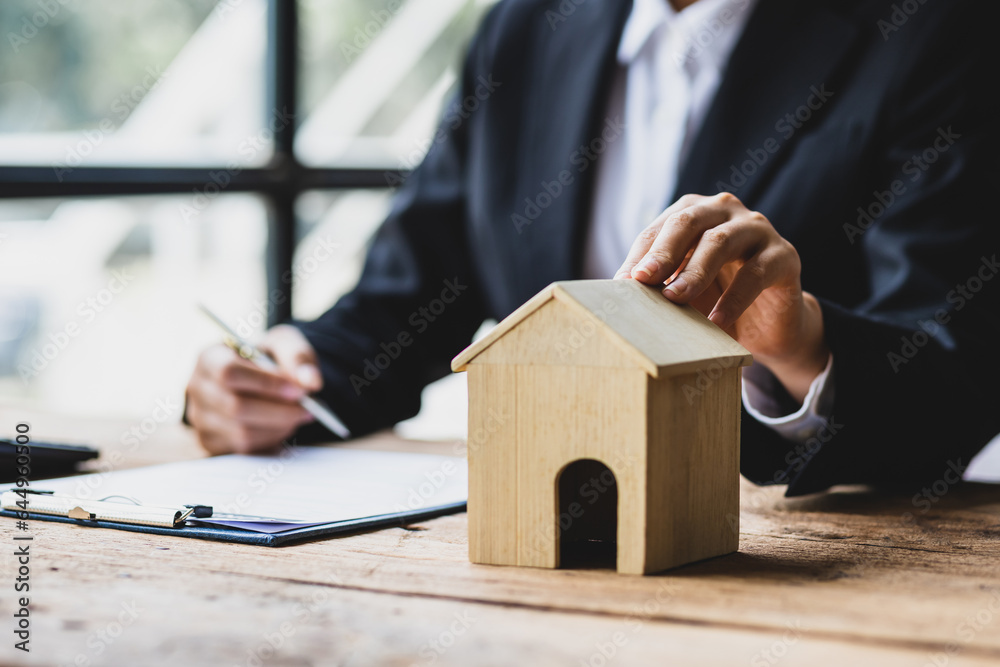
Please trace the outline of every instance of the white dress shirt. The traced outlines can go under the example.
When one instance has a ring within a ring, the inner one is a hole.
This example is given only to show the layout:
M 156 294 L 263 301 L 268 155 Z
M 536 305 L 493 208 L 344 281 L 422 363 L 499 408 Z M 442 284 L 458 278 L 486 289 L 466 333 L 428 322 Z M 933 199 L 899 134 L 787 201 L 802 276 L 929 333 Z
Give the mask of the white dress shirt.
M 589 278 L 612 278 L 641 230 L 668 206 L 677 183 L 679 166 L 683 164 L 721 82 L 731 54 L 755 6 L 757 0 L 699 0 L 678 12 L 665 0 L 635 0 L 617 49 L 618 71 L 613 79 L 606 117 L 625 119 L 622 138 L 609 144 L 598 162 L 591 222 L 585 248 L 584 273 Z M 831 359 L 826 368 L 814 381 L 802 407 L 791 414 L 784 414 L 775 396 L 773 376 L 761 366 L 744 370 L 743 403 L 750 414 L 788 439 L 804 442 L 826 423 L 827 410 L 832 401 Z

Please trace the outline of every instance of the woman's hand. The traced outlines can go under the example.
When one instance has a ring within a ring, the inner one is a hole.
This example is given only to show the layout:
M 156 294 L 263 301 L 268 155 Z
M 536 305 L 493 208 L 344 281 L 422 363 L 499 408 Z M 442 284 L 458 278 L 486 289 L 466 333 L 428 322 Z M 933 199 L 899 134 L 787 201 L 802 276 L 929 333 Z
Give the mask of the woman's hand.
M 825 368 L 830 353 L 824 338 L 822 314 L 816 298 L 800 289 L 801 263 L 796 249 L 777 233 L 766 216 L 746 208 L 738 198 L 728 192 L 713 196 L 685 195 L 667 209 L 639 235 L 615 278 L 632 278 L 651 285 L 666 284 L 663 294 L 673 302 L 693 305 L 753 353 L 756 361 L 770 369 L 795 399 L 802 403 L 814 378 Z
M 298 404 L 300 398 L 323 387 L 314 350 L 300 331 L 290 325 L 279 325 L 267 332 L 258 347 L 272 357 L 280 368 L 278 373 L 269 372 L 239 356 L 228 347 L 220 344 L 207 349 L 201 354 L 186 390 L 186 415 L 204 448 L 212 454 L 249 453 L 273 449 L 305 423 L 313 420 L 313 416 Z

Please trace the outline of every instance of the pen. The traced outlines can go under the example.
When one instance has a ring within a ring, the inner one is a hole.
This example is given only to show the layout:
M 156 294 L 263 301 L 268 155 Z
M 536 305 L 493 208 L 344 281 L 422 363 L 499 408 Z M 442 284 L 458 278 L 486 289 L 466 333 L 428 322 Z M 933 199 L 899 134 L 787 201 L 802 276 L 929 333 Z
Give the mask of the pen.
M 258 349 L 242 338 L 234 331 L 218 316 L 203 304 L 199 304 L 199 308 L 225 332 L 224 343 L 245 359 L 270 372 L 278 372 L 279 368 L 273 358 Z M 345 440 L 351 436 L 350 432 L 340 419 L 323 403 L 307 395 L 299 399 L 299 404 L 310 413 L 333 433 Z

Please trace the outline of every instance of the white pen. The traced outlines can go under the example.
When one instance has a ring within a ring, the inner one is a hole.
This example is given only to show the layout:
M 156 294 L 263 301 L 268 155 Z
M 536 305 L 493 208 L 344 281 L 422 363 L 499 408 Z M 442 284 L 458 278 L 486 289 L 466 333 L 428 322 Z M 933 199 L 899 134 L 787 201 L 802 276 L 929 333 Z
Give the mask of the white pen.
M 279 373 L 279 368 L 273 358 L 261 351 L 237 334 L 218 316 L 203 304 L 199 304 L 199 308 L 225 332 L 224 343 L 245 359 L 270 372 Z M 307 395 L 299 399 L 299 404 L 332 432 L 344 440 L 350 438 L 350 432 L 340 419 L 325 404 Z

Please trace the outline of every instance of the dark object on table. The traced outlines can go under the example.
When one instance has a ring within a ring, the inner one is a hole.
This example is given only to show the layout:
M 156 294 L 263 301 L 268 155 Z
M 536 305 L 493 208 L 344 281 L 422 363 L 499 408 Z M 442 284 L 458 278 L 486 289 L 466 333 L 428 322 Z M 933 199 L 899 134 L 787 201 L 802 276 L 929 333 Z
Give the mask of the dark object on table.
M 76 472 L 76 466 L 80 462 L 96 458 L 100 453 L 90 446 L 32 441 L 27 445 L 18 445 L 15 441 L 8 439 L 0 439 L 0 483 L 14 482 L 18 477 L 18 447 L 30 447 L 30 473 L 27 477 L 31 481 L 70 474 Z

